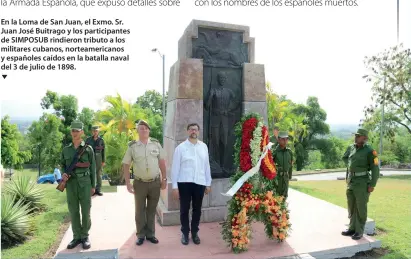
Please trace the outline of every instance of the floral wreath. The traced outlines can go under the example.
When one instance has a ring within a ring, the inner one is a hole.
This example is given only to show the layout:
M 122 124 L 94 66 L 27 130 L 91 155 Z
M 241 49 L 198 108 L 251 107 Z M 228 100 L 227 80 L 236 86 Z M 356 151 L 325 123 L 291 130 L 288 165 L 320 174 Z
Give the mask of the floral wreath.
M 228 213 L 226 221 L 223 224 L 222 235 L 224 240 L 234 253 L 239 253 L 247 250 L 251 237 L 251 223 L 255 220 L 263 222 L 265 226 L 265 230 L 266 234 L 269 239 L 275 239 L 280 242 L 285 240 L 291 227 L 289 220 L 289 210 L 283 196 L 277 196 L 275 192 L 277 184 L 276 178 L 276 170 L 271 151 L 269 150 L 262 160 L 259 170 L 261 172 L 254 175 L 245 182 L 228 203 Z M 246 115 L 236 124 L 235 131 L 237 139 L 235 145 L 235 162 L 238 169 L 236 173 L 230 179 L 233 184 L 237 182 L 244 174 L 257 165 L 265 147 L 269 142 L 268 130 L 259 114 L 251 113 Z

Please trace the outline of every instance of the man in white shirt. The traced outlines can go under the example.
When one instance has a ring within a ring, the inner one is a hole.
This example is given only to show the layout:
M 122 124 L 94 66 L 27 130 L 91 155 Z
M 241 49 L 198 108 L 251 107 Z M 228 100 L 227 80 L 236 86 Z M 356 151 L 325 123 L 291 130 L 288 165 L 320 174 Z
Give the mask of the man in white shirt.
M 211 177 L 209 159 L 208 148 L 206 144 L 198 139 L 200 127 L 197 123 L 187 125 L 188 139 L 176 147 L 174 154 L 171 173 L 172 181 L 173 195 L 175 199 L 180 199 L 180 217 L 182 236 L 181 243 L 186 246 L 189 242 L 188 236 L 190 231 L 189 218 L 190 203 L 192 203 L 192 208 L 191 233 L 194 244 L 200 244 L 200 239 L 198 235 L 201 212 L 202 202 L 204 195 L 209 193 L 211 189 Z

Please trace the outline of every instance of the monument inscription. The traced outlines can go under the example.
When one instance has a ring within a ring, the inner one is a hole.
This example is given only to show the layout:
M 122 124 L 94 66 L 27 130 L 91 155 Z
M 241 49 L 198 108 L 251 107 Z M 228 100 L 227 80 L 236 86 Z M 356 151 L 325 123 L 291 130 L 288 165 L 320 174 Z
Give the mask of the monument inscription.
M 204 100 L 203 123 L 204 141 L 209 147 L 211 171 L 213 179 L 218 178 L 226 178 L 232 175 L 235 170 L 233 154 L 235 141 L 234 130 L 235 124 L 241 119 L 243 107 L 242 108 L 243 92 L 243 64 L 248 62 L 248 45 L 243 42 L 243 33 L 239 32 L 217 29 L 213 29 L 200 27 L 198 30 L 198 38 L 193 39 L 193 58 L 203 59 L 203 92 Z

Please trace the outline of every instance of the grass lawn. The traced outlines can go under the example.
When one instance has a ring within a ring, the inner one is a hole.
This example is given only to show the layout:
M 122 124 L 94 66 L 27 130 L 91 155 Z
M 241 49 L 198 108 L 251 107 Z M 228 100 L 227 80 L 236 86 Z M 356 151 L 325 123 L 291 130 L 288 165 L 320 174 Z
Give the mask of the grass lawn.
M 377 229 L 375 238 L 382 241 L 382 249 L 388 251 L 380 259 L 394 259 L 411 258 L 411 180 L 411 175 L 405 175 L 403 176 L 389 176 L 380 178 L 374 191 L 371 195 L 368 207 L 368 217 L 375 220 Z M 346 199 L 345 192 L 346 186 L 345 181 L 294 181 L 290 183 L 290 187 L 297 190 L 340 206 L 346 208 Z M 371 257 L 375 258 L 382 250 L 376 250 Z M 364 257 L 354 257 L 358 259 Z
M 56 190 L 57 185 L 53 184 L 42 184 L 41 187 L 44 191 L 45 197 L 43 198 L 43 202 L 46 206 L 46 210 L 33 216 L 33 230 L 28 240 L 21 245 L 1 250 L 1 258 L 50 258 L 54 256 L 55 251 L 58 247 L 63 236 L 69 225 L 69 217 L 66 199 L 66 191 L 60 192 Z M 116 186 L 108 186 L 108 181 L 103 181 L 102 192 L 116 192 L 117 190 Z M 37 172 L 32 170 L 23 170 L 25 171 L 15 173 L 18 175 L 30 175 L 35 181 L 37 178 Z M 3 184 L 7 183 L 8 179 L 5 179 Z

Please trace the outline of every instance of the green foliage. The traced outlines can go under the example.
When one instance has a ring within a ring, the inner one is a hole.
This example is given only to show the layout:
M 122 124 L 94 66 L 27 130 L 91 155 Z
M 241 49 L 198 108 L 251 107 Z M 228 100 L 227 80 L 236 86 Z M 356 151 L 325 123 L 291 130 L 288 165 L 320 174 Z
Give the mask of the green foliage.
M 21 168 L 23 164 L 31 159 L 31 151 L 21 151 L 19 146 L 19 142 L 21 142 L 23 138 L 19 132 L 16 124 L 10 124 L 8 116 L 4 116 L 1 121 L 1 162 L 5 167 L 18 169 Z
M 84 133 L 86 136 L 90 136 L 94 120 L 95 114 L 95 112 L 91 109 L 86 107 L 82 109 L 82 110 L 78 115 L 78 120 L 79 120 L 83 123 L 84 127 Z
M 21 201 L 15 196 L 8 194 L 2 194 L 1 201 L 1 242 L 2 246 L 10 246 L 22 242 L 26 239 L 26 234 L 29 230 L 30 224 L 30 219 L 29 214 L 31 210 L 29 207 L 29 204 L 25 204 L 22 199 Z
M 147 90 L 143 95 L 138 97 L 136 102 L 140 107 L 144 109 L 148 109 L 155 115 L 160 115 L 162 118 L 162 103 L 163 99 L 162 94 L 154 90 Z M 167 92 L 165 95 L 165 102 L 167 99 Z
M 37 121 L 33 122 L 28 131 L 28 136 L 32 151 L 35 164 L 40 162 L 42 171 L 51 171 L 59 165 L 62 147 L 62 143 L 64 135 L 60 130 L 62 124 L 61 119 L 52 114 L 45 114 Z
M 15 197 L 19 201 L 23 203 L 28 205 L 31 209 L 36 210 L 42 208 L 42 203 L 41 201 L 44 196 L 44 193 L 40 187 L 36 182 L 32 180 L 30 176 L 16 176 L 18 177 L 13 177 L 9 183 L 5 184 L 4 189 L 5 193 L 7 193 Z
M 363 77 L 368 82 L 372 83 L 372 95 L 373 105 L 364 110 L 366 118 L 364 123 L 378 128 L 378 118 L 374 115 L 380 113 L 380 108 L 384 102 L 385 106 L 384 131 L 389 137 L 393 137 L 397 128 L 401 127 L 407 130 L 408 134 L 411 134 L 411 53 L 410 49 L 404 49 L 402 44 L 391 48 L 371 57 L 366 57 L 364 62 L 366 67 L 370 72 Z

